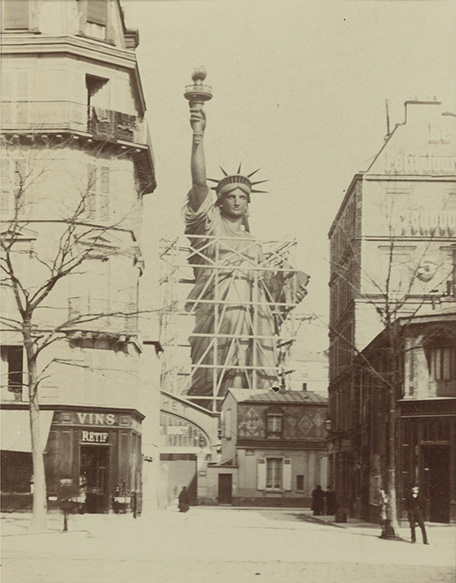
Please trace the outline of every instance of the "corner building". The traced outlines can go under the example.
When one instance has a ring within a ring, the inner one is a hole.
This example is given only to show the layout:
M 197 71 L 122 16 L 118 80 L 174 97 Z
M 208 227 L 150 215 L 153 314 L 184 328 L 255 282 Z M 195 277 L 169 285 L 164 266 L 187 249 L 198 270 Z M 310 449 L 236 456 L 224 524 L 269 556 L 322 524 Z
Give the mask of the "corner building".
M 390 314 L 393 318 L 424 313 L 437 301 L 454 293 L 454 272 L 456 233 L 456 116 L 443 110 L 439 102 L 410 101 L 405 103 L 405 122 L 396 125 L 368 169 L 354 176 L 329 232 L 331 261 L 330 284 L 330 351 L 329 418 L 332 424 L 329 438 L 330 480 L 335 486 L 340 502 L 350 513 L 367 518 L 370 506 L 379 506 L 376 497 L 368 499 L 368 481 L 375 482 L 380 461 L 371 457 L 367 435 L 359 431 L 363 401 L 362 386 L 356 379 L 354 362 L 356 355 L 363 351 L 384 328 L 376 308 L 385 309 L 385 302 L 390 302 Z M 379 415 L 375 423 L 385 426 L 388 420 Z M 429 398 L 439 398 L 429 390 Z
M 38 331 L 60 330 L 56 338 L 41 354 L 37 364 L 43 373 L 39 391 L 41 440 L 44 450 L 48 496 L 56 492 L 60 477 L 71 477 L 77 485 L 80 474 L 87 474 L 87 512 L 109 512 L 112 494 L 118 484 L 142 498 L 142 431 L 148 387 L 142 376 L 142 359 L 147 351 L 138 334 L 138 283 L 144 267 L 141 252 L 142 198 L 155 190 L 155 175 L 151 144 L 144 116 L 146 108 L 135 52 L 139 39 L 137 31 L 127 29 L 119 0 L 66 0 L 58 3 L 41 0 L 6 0 L 2 6 L 2 236 L 14 221 L 21 238 L 16 242 L 15 269 L 29 290 L 46 276 L 44 271 L 56 257 L 69 220 L 85 235 L 78 242 L 78 252 L 90 251 L 80 266 L 61 279 L 35 313 L 34 325 Z M 33 486 L 25 354 L 21 333 L 3 323 L 1 402 L 2 424 L 2 507 L 25 508 L 30 505 Z M 2 317 L 18 320 L 17 304 L 7 284 L 3 287 Z M 156 353 L 152 349 L 147 367 L 150 373 Z M 16 205 L 20 191 L 21 206 Z

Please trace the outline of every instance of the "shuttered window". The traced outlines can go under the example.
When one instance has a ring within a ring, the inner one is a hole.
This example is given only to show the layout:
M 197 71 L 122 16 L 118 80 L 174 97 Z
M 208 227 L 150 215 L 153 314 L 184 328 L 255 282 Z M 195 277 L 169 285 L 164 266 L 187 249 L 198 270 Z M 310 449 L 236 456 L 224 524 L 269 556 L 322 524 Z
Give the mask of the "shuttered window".
M 106 26 L 107 22 L 107 0 L 88 0 L 87 5 L 87 22 L 94 23 L 102 26 Z
M 27 165 L 25 159 L 4 159 L 1 165 L 1 212 L 2 216 L 9 218 L 16 216 L 20 218 L 26 215 L 28 210 L 26 205 L 27 193 Z
M 282 489 L 283 466 L 283 462 L 282 458 L 267 458 L 266 463 L 266 489 Z
M 88 164 L 88 184 L 87 188 L 86 213 L 88 219 L 92 220 L 107 221 L 110 216 L 110 169 L 106 166 L 98 166 L 94 164 Z
M 265 490 L 266 488 L 266 459 L 264 458 L 260 458 L 258 459 L 257 470 L 257 489 L 260 490 Z
M 2 2 L 3 24 L 3 30 L 25 30 L 29 29 L 30 23 L 30 4 L 29 0 L 6 0 Z

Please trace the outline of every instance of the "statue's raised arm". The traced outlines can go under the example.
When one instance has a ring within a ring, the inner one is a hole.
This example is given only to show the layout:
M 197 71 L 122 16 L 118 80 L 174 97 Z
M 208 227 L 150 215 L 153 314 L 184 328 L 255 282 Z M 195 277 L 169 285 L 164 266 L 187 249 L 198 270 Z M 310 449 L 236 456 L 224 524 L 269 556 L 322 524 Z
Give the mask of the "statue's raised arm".
M 197 211 L 209 192 L 207 185 L 206 166 L 204 148 L 204 133 L 206 125 L 206 116 L 202 106 L 198 104 L 196 105 L 190 102 L 190 123 L 193 130 L 193 136 L 191 158 L 191 164 L 192 186 L 189 197 L 192 210 Z
M 199 67 L 192 75 L 193 85 L 187 86 L 184 95 L 189 102 L 190 110 L 190 122 L 193 132 L 191 160 L 192 188 L 189 197 L 189 202 L 193 211 L 197 211 L 208 195 L 209 191 L 207 184 L 206 169 L 204 147 L 204 134 L 206 126 L 206 116 L 203 108 L 204 102 L 212 99 L 212 92 L 210 87 L 203 84 L 208 72 L 203 67 Z

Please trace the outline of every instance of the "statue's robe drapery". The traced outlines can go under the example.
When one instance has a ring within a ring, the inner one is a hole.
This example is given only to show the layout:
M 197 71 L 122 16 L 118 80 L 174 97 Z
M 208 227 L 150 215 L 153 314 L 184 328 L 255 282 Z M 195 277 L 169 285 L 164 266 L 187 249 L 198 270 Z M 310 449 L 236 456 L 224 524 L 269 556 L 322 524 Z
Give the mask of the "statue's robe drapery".
M 195 314 L 195 327 L 189 339 L 191 347 L 191 361 L 194 366 L 188 395 L 223 396 L 229 388 L 247 388 L 266 389 L 278 384 L 278 357 L 276 345 L 280 310 L 274 310 L 274 303 L 283 293 L 285 276 L 283 272 L 275 273 L 254 268 L 263 264 L 263 255 L 260 245 L 247 230 L 235 231 L 231 223 L 222 216 L 218 207 L 213 204 L 208 190 L 206 198 L 197 211 L 193 211 L 189 203 L 185 209 L 186 234 L 190 240 L 192 251 L 189 261 L 193 266 L 195 281 L 194 287 L 188 298 L 186 309 Z M 248 369 L 238 368 L 253 366 L 255 373 Z M 199 402 L 207 406 L 209 401 Z

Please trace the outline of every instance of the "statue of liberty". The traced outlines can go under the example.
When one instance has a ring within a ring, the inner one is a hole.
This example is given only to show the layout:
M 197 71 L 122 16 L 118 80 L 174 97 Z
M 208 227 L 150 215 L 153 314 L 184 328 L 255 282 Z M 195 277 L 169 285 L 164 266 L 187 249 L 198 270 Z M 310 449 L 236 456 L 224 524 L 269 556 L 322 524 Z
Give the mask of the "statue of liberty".
M 195 282 L 185 308 L 195 316 L 195 327 L 190 337 L 192 373 L 188 395 L 215 398 L 223 397 L 229 388 L 267 389 L 283 385 L 279 375 L 277 341 L 279 327 L 286 315 L 284 298 L 295 305 L 305 297 L 309 276 L 291 269 L 290 265 L 281 265 L 278 270 L 264 269 L 264 258 L 261 246 L 250 233 L 247 219 L 251 193 L 260 192 L 253 187 L 260 183 L 250 180 L 254 173 L 242 175 L 240 166 L 237 173 L 230 175 L 223 170 L 224 176 L 220 180 L 207 179 L 204 146 L 206 118 L 202 102 L 211 98 L 210 88 L 201 84 L 205 77 L 205 73 L 194 72 L 195 85 L 188 88 L 186 94 L 190 107 L 190 122 L 193 132 L 191 159 L 192 184 L 185 208 L 185 233 L 190 240 L 191 250 L 189 261 L 193 267 Z M 216 200 L 207 184 L 208 180 L 215 182 Z M 210 400 L 200 399 L 196 403 L 211 408 Z

